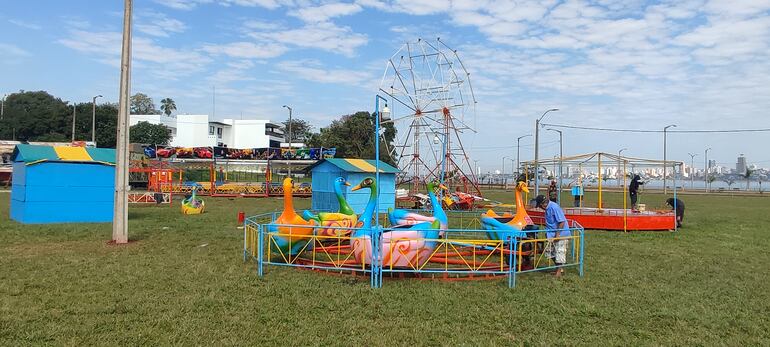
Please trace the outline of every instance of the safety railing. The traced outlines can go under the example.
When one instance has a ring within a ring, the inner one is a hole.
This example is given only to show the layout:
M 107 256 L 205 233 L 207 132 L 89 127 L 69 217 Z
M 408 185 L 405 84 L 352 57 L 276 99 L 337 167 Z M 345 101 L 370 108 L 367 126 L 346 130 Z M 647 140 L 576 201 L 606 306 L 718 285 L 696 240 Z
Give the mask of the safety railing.
M 547 237 L 547 229 L 503 233 L 503 239 L 493 239 L 487 230 L 471 229 L 450 229 L 439 232 L 434 229 L 412 227 L 373 227 L 366 230 L 358 227 L 315 226 L 280 224 L 273 223 L 279 213 L 268 213 L 247 218 L 244 227 L 244 261 L 252 260 L 256 261 L 258 275 L 263 277 L 265 265 L 281 266 L 338 272 L 361 273 L 370 276 L 371 287 L 382 287 L 383 277 L 402 277 L 410 274 L 416 277 L 436 277 L 448 279 L 466 277 L 507 277 L 509 287 L 515 287 L 517 274 L 571 267 L 577 268 L 579 275 L 583 276 L 584 230 L 577 222 L 570 221 L 568 236 Z M 570 246 L 564 246 L 564 262 L 556 265 L 547 252 L 559 241 L 566 241 Z

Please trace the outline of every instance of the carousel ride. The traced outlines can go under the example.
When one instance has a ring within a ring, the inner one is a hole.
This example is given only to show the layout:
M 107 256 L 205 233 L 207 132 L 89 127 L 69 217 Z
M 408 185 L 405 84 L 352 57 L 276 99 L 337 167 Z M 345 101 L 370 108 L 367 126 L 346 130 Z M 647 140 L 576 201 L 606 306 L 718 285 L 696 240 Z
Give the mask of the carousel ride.
M 515 277 L 515 273 L 554 268 L 543 255 L 543 244 L 546 240 L 538 237 L 540 229 L 534 226 L 523 205 L 522 193 L 526 192 L 526 183 L 518 184 L 515 192 L 516 214 L 498 214 L 490 210 L 481 215 L 477 229 L 451 229 L 450 214 L 444 211 L 435 194 L 436 190 L 445 189 L 438 182 L 427 182 L 428 194 L 434 202 L 432 211 L 389 210 L 386 216 L 378 216 L 376 209 L 378 187 L 375 177 L 366 177 L 353 187 L 341 177 L 334 181 L 340 205 L 339 212 L 320 212 L 304 211 L 301 215 L 295 211 L 292 199 L 292 179 L 284 180 L 284 209 L 278 214 L 250 217 L 246 224 L 245 255 L 257 258 L 260 274 L 263 264 L 280 265 L 336 272 L 364 273 L 381 275 L 386 272 L 391 277 L 436 277 L 448 279 L 494 278 L 501 276 Z M 356 214 L 344 198 L 345 188 L 351 191 L 369 189 L 369 197 L 366 205 L 360 216 Z M 576 248 L 573 252 L 573 262 L 566 266 L 582 266 L 582 228 L 574 224 Z M 385 220 L 385 225 L 379 225 L 377 217 Z

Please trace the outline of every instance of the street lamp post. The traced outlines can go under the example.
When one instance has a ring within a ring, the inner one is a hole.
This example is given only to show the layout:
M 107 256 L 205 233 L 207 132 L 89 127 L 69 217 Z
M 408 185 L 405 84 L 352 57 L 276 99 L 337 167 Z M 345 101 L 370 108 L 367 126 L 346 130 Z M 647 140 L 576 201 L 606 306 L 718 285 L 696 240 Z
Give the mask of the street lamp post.
M 665 126 L 663 130 L 664 136 L 664 152 L 663 169 L 664 167 L 663 173 L 664 183 L 663 181 L 664 189 L 664 194 L 667 194 L 667 185 L 666 187 L 667 176 L 667 129 L 671 127 L 676 127 L 675 123 L 670 125 L 666 126 Z
M 92 144 L 95 148 L 96 145 L 95 138 L 95 125 L 96 105 L 96 99 L 102 97 L 102 95 L 98 95 L 93 97 L 92 106 Z
M 698 155 L 698 154 L 687 153 L 691 156 L 690 179 L 691 177 L 691 190 L 694 189 L 694 176 L 693 172 L 694 168 L 694 157 Z
M 375 118 L 375 131 L 374 136 L 375 146 L 375 180 L 377 185 L 380 185 L 379 176 L 380 171 L 379 167 L 380 159 L 379 142 L 380 127 L 381 119 L 389 120 L 390 116 L 390 111 L 387 106 L 387 100 L 379 95 L 376 95 L 374 116 Z M 380 193 L 380 189 L 377 188 L 375 204 L 375 232 L 372 236 L 373 243 L 372 246 L 372 266 L 378 266 L 374 264 L 379 264 L 379 245 L 378 243 L 381 235 L 381 231 L 379 218 L 380 208 L 379 210 Z M 372 276 L 373 280 L 372 285 L 374 287 L 380 287 L 381 272 L 375 277 L 375 271 L 372 271 Z M 379 102 L 381 98 L 386 103 L 382 110 L 380 110 Z
M 711 146 L 704 151 L 704 190 L 708 192 L 710 183 L 709 184 L 710 175 L 709 177 L 710 171 L 710 169 L 708 161 L 708 151 L 712 149 Z
M 503 156 L 502 161 L 501 176 L 504 189 L 505 187 L 507 182 L 507 178 L 505 176 L 505 165 L 506 159 L 510 159 L 511 158 L 507 156 Z
M 526 134 L 528 135 L 519 136 L 517 139 L 517 147 L 516 166 L 516 172 L 519 173 L 520 165 L 520 160 L 519 162 L 520 154 L 520 140 L 523 138 L 528 137 L 533 135 L 530 134 Z
M 618 165 L 616 177 L 618 187 L 621 187 L 621 179 L 619 175 L 621 169 L 620 168 L 621 160 L 620 158 L 623 151 L 627 150 L 627 148 L 623 148 L 618 151 Z
M 539 129 L 541 120 L 545 117 L 547 113 L 554 111 L 558 111 L 558 108 L 553 108 L 544 112 L 541 117 L 536 120 L 535 129 L 535 149 L 534 158 L 535 174 L 534 172 L 535 178 L 535 196 L 539 195 L 539 162 L 538 164 L 539 156 Z
M 556 132 L 558 132 L 559 136 L 560 151 L 559 154 L 559 179 L 558 196 L 557 201 L 560 205 L 560 199 L 562 191 L 562 187 L 563 165 L 563 131 L 550 128 L 546 130 L 548 130 Z
M 283 107 L 288 109 L 289 114 L 289 118 L 288 133 L 289 158 L 291 158 L 292 154 L 292 108 L 286 105 L 283 105 Z M 289 161 L 287 161 L 288 165 L 288 175 L 290 178 L 291 174 L 291 165 Z
M 5 100 L 7 95 L 4 94 L 2 100 L 0 100 L 0 120 L 4 119 L 3 118 L 4 112 L 4 106 Z

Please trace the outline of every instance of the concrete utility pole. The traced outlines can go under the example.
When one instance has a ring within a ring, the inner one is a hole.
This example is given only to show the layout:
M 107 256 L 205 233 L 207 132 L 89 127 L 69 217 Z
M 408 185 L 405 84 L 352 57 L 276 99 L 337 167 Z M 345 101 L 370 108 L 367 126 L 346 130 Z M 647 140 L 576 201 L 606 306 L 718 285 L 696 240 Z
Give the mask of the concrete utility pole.
M 127 203 L 129 147 L 129 129 L 128 125 L 129 113 L 131 54 L 132 0 L 124 0 L 124 18 L 121 63 L 121 72 L 119 98 L 119 106 L 116 142 L 116 164 L 114 208 L 112 241 L 118 244 L 124 244 L 128 242 L 128 207 Z
M 663 176 L 664 180 L 663 184 L 664 188 L 664 194 L 667 194 L 667 188 L 666 184 L 667 178 L 667 150 L 666 145 L 667 139 L 666 132 L 668 128 L 673 127 L 677 127 L 675 126 L 677 125 L 674 124 L 664 127 L 663 131 L 664 135 L 664 151 Z
M 289 113 L 288 137 L 289 155 L 291 159 L 291 157 L 292 151 L 291 153 L 292 147 L 292 108 L 286 105 L 283 105 L 283 107 L 288 109 Z M 288 164 L 288 176 L 291 176 L 291 164 Z
M 72 133 L 71 142 L 74 142 L 75 140 L 75 133 L 76 111 L 76 106 L 74 102 L 73 103 L 73 110 L 72 129 Z
M 547 113 L 554 111 L 558 111 L 558 108 L 554 108 L 546 111 L 541 115 L 541 117 L 536 120 L 535 129 L 535 150 L 534 157 L 535 174 L 534 172 L 535 180 L 535 196 L 539 196 L 539 162 L 538 164 L 539 156 L 539 133 L 540 121 L 545 117 Z
M 102 97 L 102 95 L 98 95 L 93 97 L 92 106 L 92 142 L 94 146 L 96 146 L 95 137 L 95 129 L 96 109 L 96 99 Z

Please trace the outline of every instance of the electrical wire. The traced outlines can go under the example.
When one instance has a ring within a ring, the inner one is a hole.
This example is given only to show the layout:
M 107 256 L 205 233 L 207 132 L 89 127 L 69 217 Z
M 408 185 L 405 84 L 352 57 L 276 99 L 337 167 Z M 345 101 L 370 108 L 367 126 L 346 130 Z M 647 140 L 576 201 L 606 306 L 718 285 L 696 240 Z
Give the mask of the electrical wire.
M 615 132 L 645 133 L 663 133 L 663 130 L 654 130 L 632 129 L 619 129 L 611 128 L 591 127 L 556 124 L 550 124 L 542 123 L 543 126 L 549 126 L 561 128 L 584 130 L 604 131 Z M 758 129 L 739 129 L 717 130 L 667 130 L 668 133 L 737 133 L 760 132 L 770 132 L 770 128 L 760 128 Z

